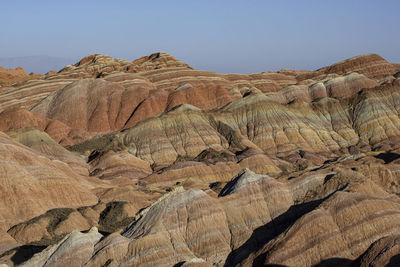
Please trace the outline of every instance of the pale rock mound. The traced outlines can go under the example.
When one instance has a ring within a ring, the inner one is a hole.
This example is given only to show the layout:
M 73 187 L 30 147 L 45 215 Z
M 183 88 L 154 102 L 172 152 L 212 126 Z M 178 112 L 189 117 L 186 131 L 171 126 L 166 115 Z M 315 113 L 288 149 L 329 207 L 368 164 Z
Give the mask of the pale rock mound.
M 103 236 L 98 232 L 97 228 L 93 227 L 88 233 L 82 233 L 75 231 L 69 234 L 57 244 L 49 247 L 40 253 L 35 255 L 29 260 L 20 265 L 25 267 L 48 266 L 83 266 L 90 258 L 94 250 L 94 246 Z
M 172 56 L 168 54 L 161 52 L 157 52 L 159 53 L 154 53 L 149 56 L 145 56 L 138 59 L 134 60 L 132 65 L 128 67 L 128 72 L 140 72 L 147 71 L 164 68 L 186 68 L 193 69 L 188 65 L 178 60 Z

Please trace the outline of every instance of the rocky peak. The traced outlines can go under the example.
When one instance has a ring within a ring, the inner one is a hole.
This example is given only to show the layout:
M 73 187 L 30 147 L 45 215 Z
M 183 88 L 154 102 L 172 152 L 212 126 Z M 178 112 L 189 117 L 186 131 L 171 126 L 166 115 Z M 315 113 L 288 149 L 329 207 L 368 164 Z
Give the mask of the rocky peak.
M 247 168 L 246 168 L 242 170 L 229 182 L 227 184 L 221 191 L 219 195 L 220 196 L 225 196 L 234 193 L 238 191 L 247 185 L 265 178 L 270 178 L 269 176 L 265 175 L 257 174 L 253 172 Z
M 192 69 L 189 65 L 181 61 L 180 61 L 171 55 L 162 52 L 152 53 L 151 55 L 142 57 L 133 61 L 133 65 L 128 68 L 129 73 L 130 72 L 140 72 L 147 71 L 164 68 L 187 68 Z

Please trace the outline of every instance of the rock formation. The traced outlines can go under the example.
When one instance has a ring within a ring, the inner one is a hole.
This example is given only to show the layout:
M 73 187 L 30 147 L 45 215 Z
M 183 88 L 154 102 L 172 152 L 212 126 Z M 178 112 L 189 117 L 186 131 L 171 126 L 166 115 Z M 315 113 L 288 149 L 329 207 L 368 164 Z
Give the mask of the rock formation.
M 0 87 L 4 86 L 8 86 L 17 83 L 27 81 L 27 80 L 36 79 L 42 75 L 33 73 L 30 74 L 26 73 L 24 69 L 20 67 L 18 67 L 15 69 L 8 69 L 1 67 L 0 68 Z
M 389 235 L 378 240 L 371 245 L 368 249 L 359 259 L 357 263 L 358 264 L 363 267 L 366 266 L 396 266 L 400 264 L 400 257 L 399 236 L 395 235 L 391 236 Z
M 194 69 L 185 63 L 165 53 L 155 53 L 132 62 L 103 55 L 91 55 L 59 71 L 36 76 L 27 74 L 21 69 L 0 71 L 0 264 L 28 266 L 248 266 L 269 265 L 292 266 L 395 266 L 399 263 L 400 181 L 400 65 L 388 62 L 376 54 L 359 56 L 313 71 L 282 71 L 248 74 L 221 74 Z
M 57 244 L 50 247 L 35 256 L 27 262 L 20 265 L 25 267 L 36 266 L 64 266 L 68 265 L 73 266 L 83 266 L 90 258 L 90 256 L 93 252 L 95 242 L 96 243 L 101 239 L 102 235 L 98 231 L 94 226 L 89 232 L 85 234 L 75 231 L 74 231 L 69 234 L 62 240 Z

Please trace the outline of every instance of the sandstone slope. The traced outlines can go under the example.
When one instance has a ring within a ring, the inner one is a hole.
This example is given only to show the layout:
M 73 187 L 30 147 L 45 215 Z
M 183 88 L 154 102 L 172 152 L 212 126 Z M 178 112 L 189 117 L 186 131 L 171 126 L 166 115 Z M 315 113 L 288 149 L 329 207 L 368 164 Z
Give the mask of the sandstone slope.
M 0 87 L 0 250 L 0 264 L 31 266 L 248 266 L 268 265 L 301 266 L 332 265 L 379 266 L 397 263 L 400 212 L 400 94 L 399 65 L 390 63 L 374 54 L 355 57 L 315 71 L 294 71 L 288 70 L 250 74 L 220 74 L 195 69 L 166 53 L 155 53 L 132 62 L 98 54 L 85 57 L 77 63 L 39 77 Z

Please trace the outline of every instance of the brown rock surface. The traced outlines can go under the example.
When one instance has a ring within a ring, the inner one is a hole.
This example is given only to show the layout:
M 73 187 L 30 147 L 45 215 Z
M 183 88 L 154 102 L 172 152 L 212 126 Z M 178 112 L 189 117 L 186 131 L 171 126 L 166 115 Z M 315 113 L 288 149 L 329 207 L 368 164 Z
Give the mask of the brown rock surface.
M 178 60 L 172 56 L 168 54 L 160 52 L 156 53 L 154 53 L 149 56 L 145 56 L 138 59 L 134 60 L 132 65 L 127 68 L 128 72 L 140 72 L 147 71 L 164 68 L 187 68 L 191 69 L 191 67 L 185 63 L 182 62 Z
M 74 230 L 87 230 L 91 227 L 88 222 L 79 212 L 72 209 L 65 208 L 63 209 L 54 209 L 47 212 L 43 215 L 32 219 L 24 223 L 16 225 L 8 230 L 8 234 L 22 244 L 31 243 L 40 243 L 45 245 L 53 239 L 59 239 L 63 237 Z
M 91 228 L 89 232 L 85 234 L 75 231 L 69 234 L 62 240 L 59 243 L 49 247 L 40 253 L 36 255 L 28 261 L 20 265 L 21 266 L 31 267 L 38 266 L 82 266 L 89 260 L 91 255 L 93 252 L 94 244 L 100 240 L 102 236 L 97 230 L 96 228 Z
M 393 75 L 399 71 L 400 65 L 398 64 L 393 64 L 388 62 L 380 56 L 376 54 L 368 54 L 354 57 L 326 67 L 322 68 L 318 70 L 313 73 L 309 73 L 301 74 L 299 78 L 301 79 L 314 77 L 322 74 L 326 74 L 335 73 L 341 75 L 345 74 L 349 72 L 357 72 L 371 78 L 377 79 L 381 79 L 388 75 Z
M 151 85 L 146 86 L 146 82 L 142 81 L 138 87 L 130 88 L 125 88 L 118 83 L 108 82 L 102 79 L 81 79 L 51 94 L 32 109 L 32 112 L 42 117 L 46 117 L 60 121 L 72 128 L 84 130 L 90 132 L 105 132 L 123 128 L 135 108 L 147 95 Z
M 30 74 L 26 73 L 24 69 L 20 67 L 19 67 L 15 69 L 8 69 L 1 67 L 0 68 L 0 87 L 3 86 L 8 86 L 13 84 L 16 83 L 38 78 L 43 75 L 39 74 L 30 73 L 32 74 Z
M 97 202 L 97 197 L 89 191 L 90 183 L 72 169 L 66 164 L 58 160 L 52 159 L 47 157 L 43 154 L 34 151 L 14 141 L 3 133 L 0 133 L 0 168 L 1 198 L 0 229 L 6 229 L 15 224 L 40 214 L 52 208 L 59 207 L 75 207 L 93 204 Z
M 15 77 L 27 77 L 28 75 L 24 69 L 20 67 L 18 67 L 15 69 L 8 69 L 1 67 L 0 68 L 0 72 L 6 74 L 8 74 Z
M 9 250 L 20 245 L 18 242 L 7 233 L 4 231 L 0 231 L 0 255 Z M 0 259 L 0 263 L 1 265 L 1 261 Z
M 151 174 L 152 170 L 149 163 L 138 158 L 132 155 L 128 152 L 124 151 L 117 153 L 110 151 L 102 155 L 98 155 L 95 159 L 90 161 L 91 168 L 90 169 L 90 175 L 94 175 L 102 179 L 106 179 L 110 178 L 114 179 L 118 177 L 126 177 L 132 180 L 136 180 L 147 176 Z
M 262 249 L 264 252 L 256 254 L 259 260 L 265 258 L 265 264 L 278 264 L 292 266 L 296 265 L 311 266 L 329 258 L 343 258 L 353 260 L 363 253 L 369 246 L 373 242 L 386 235 L 399 232 L 399 220 L 400 212 L 399 207 L 400 201 L 382 198 L 374 198 L 355 193 L 344 193 L 340 192 L 335 194 L 327 200 L 318 208 L 302 217 L 289 229 L 268 245 Z
M 194 70 L 184 63 L 165 53 L 156 53 L 131 62 L 102 55 L 91 55 L 74 64 L 66 67 L 56 74 L 50 73 L 38 79 L 25 82 L 8 88 L 4 87 L 0 96 L 0 112 L 16 106 L 25 109 L 33 108 L 34 112 L 42 117 L 53 119 L 51 130 L 46 131 L 64 145 L 69 145 L 82 141 L 97 132 L 104 132 L 131 127 L 143 120 L 171 109 L 181 104 L 190 104 L 203 109 L 220 107 L 236 99 L 249 92 L 275 92 L 289 85 L 293 85 L 300 81 L 305 82 L 303 75 L 311 75 L 309 82 L 315 82 L 321 79 L 326 79 L 326 74 L 333 73 L 342 74 L 359 70 L 358 68 L 336 67 L 329 71 L 304 72 L 286 71 L 244 75 L 238 74 L 220 74 L 203 71 Z M 362 89 L 377 85 L 371 80 L 364 80 L 352 74 L 343 80 L 326 81 L 325 88 L 319 89 L 318 85 L 309 89 L 297 87 L 286 89 L 272 97 L 280 102 L 287 103 L 296 99 L 314 99 L 327 96 L 348 97 Z M 383 66 L 379 71 L 388 75 L 394 74 L 390 64 L 376 55 L 369 55 L 350 60 L 350 65 Z M 32 117 L 29 122 L 24 122 L 25 126 L 36 126 L 38 117 L 34 122 Z M 10 129 L 17 126 L 13 120 L 2 127 Z M 75 109 L 72 103 L 82 103 L 81 109 Z M 82 114 L 83 120 L 77 120 L 77 113 Z M 112 85 L 95 78 L 103 78 Z M 347 64 L 339 63 L 333 66 Z M 359 71 L 364 73 L 368 76 L 368 72 Z M 48 120 L 42 123 L 49 124 Z M 89 94 L 85 96 L 86 89 Z
M 359 259 L 357 263 L 362 267 L 367 266 L 375 267 L 380 266 L 386 266 L 390 267 L 399 266 L 400 262 L 400 239 L 398 235 L 394 235 L 392 236 L 387 236 L 375 241 Z
M 0 88 L 0 130 L 6 133 L 0 133 L 0 264 L 34 266 L 224 266 L 274 264 L 291 266 L 346 265 L 378 266 L 397 262 L 400 209 L 400 96 L 399 65 L 390 63 L 376 55 L 359 56 L 315 71 L 283 71 L 252 74 L 221 74 L 197 70 L 165 53 L 156 53 L 131 62 L 102 55 L 91 55 L 61 70 Z
M 74 169 L 74 171 L 80 174 L 84 175 L 88 175 L 88 167 L 84 159 L 78 155 L 72 153 L 53 140 L 53 139 L 44 132 L 36 128 L 31 128 L 20 128 L 16 130 L 12 130 L 5 133 L 9 136 L 18 142 L 39 152 L 46 155 L 50 158 L 59 160 L 67 164 Z
M 269 222 L 287 209 L 293 202 L 287 187 L 271 178 L 255 174 L 245 169 L 232 182 L 234 190 L 226 191 L 229 195 L 219 198 L 213 197 L 201 190 L 190 189 L 185 191 L 181 186 L 175 189 L 138 214 L 132 224 L 123 231 L 121 235 L 111 235 L 97 245 L 98 250 L 92 260 L 91 265 L 101 265 L 108 261 L 113 262 L 149 265 L 157 265 L 161 264 L 168 265 L 190 260 L 196 255 L 209 263 L 222 265 L 232 246 L 237 247 L 249 237 L 258 224 Z M 134 258 L 131 257 L 133 250 L 138 252 Z M 118 242 L 118 251 L 112 248 Z M 249 192 L 252 192 L 252 198 L 248 199 Z M 252 206 L 251 211 L 248 206 Z

